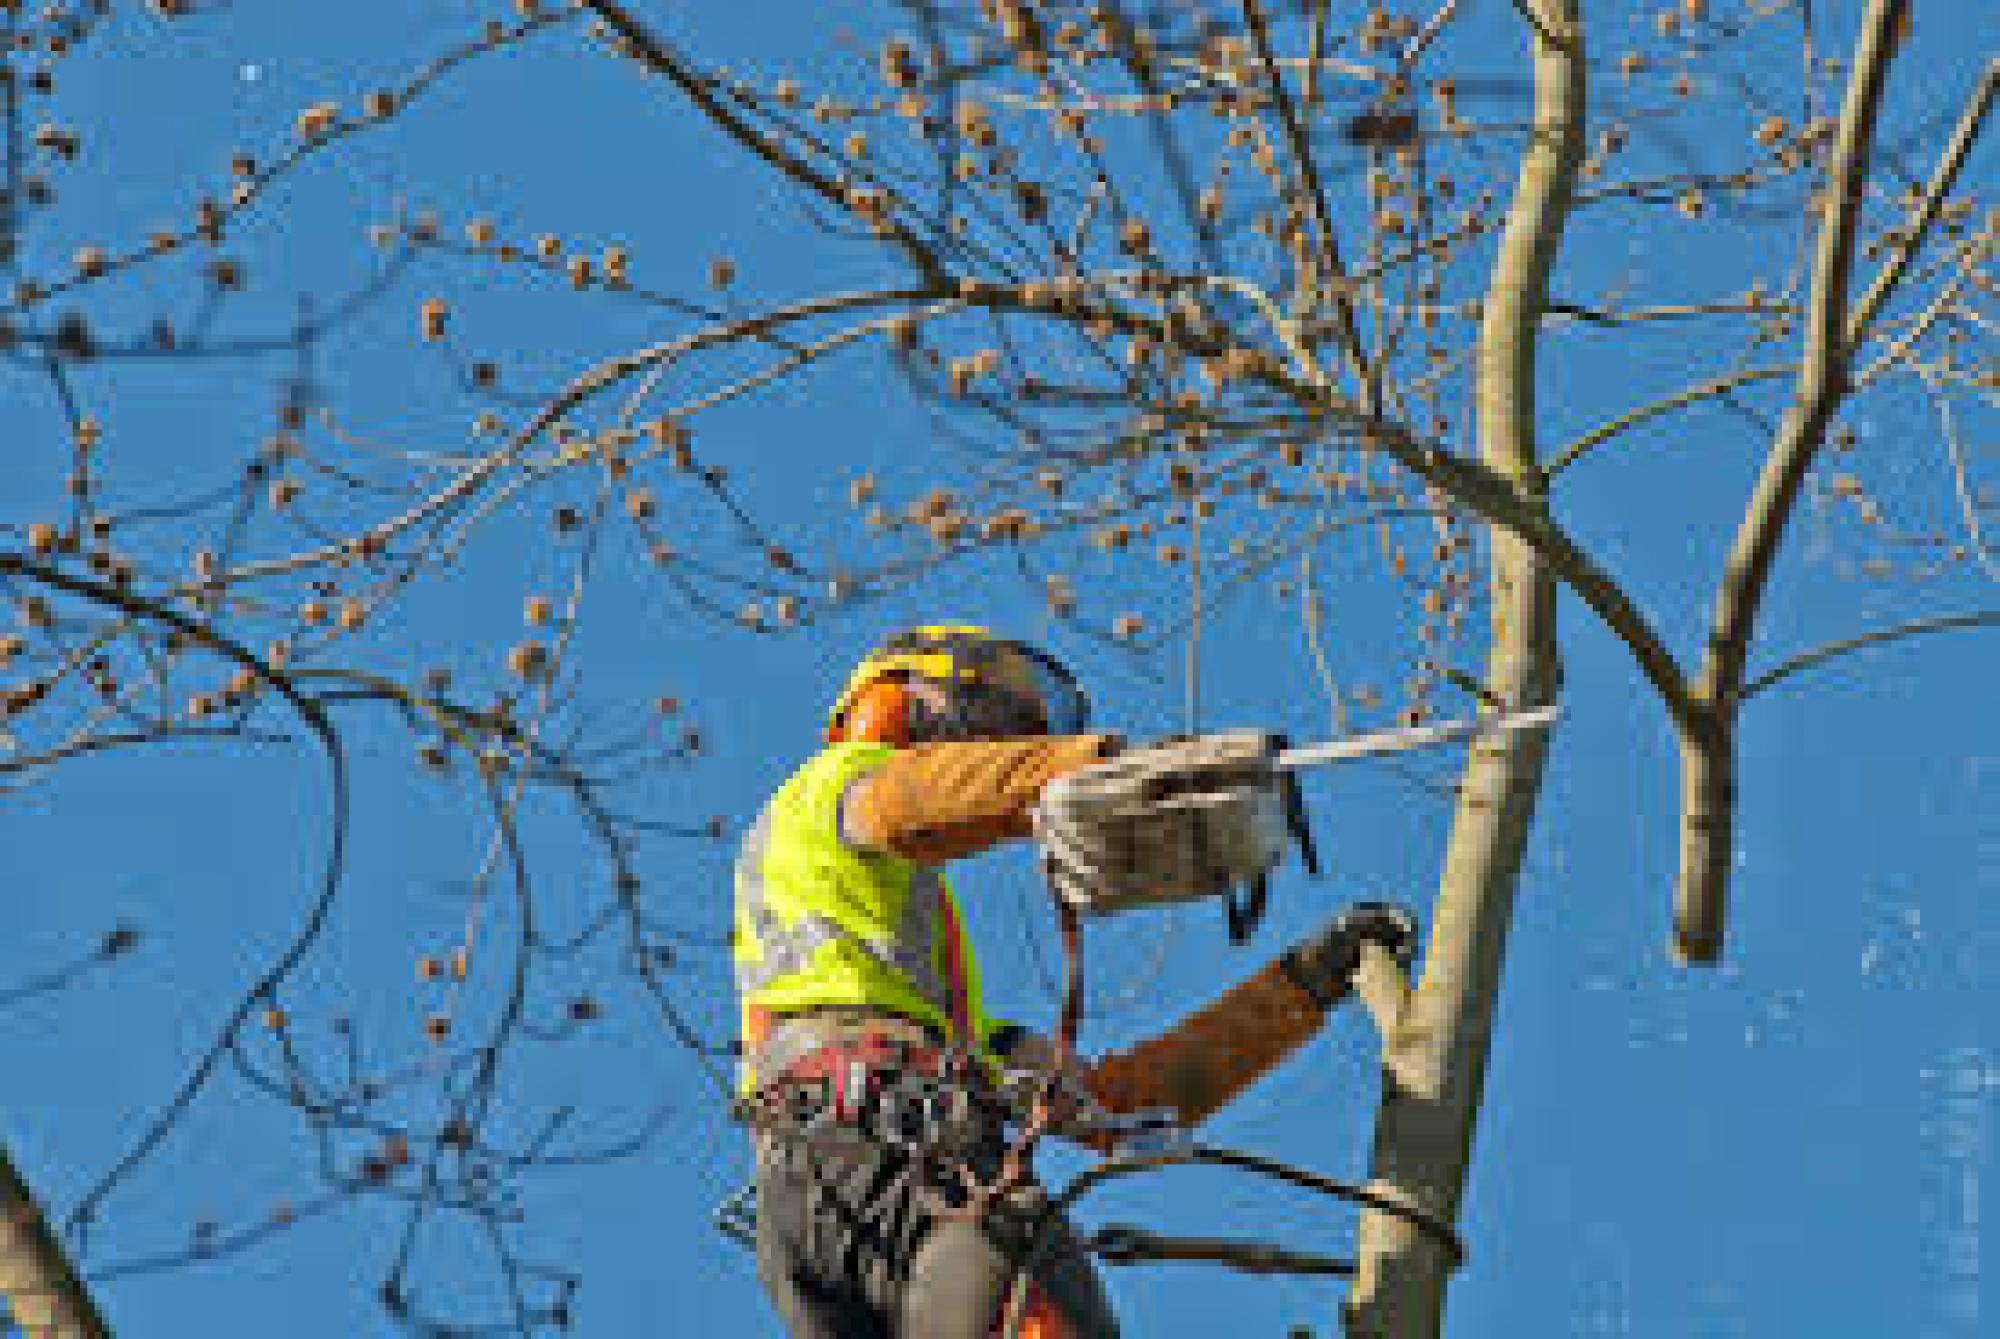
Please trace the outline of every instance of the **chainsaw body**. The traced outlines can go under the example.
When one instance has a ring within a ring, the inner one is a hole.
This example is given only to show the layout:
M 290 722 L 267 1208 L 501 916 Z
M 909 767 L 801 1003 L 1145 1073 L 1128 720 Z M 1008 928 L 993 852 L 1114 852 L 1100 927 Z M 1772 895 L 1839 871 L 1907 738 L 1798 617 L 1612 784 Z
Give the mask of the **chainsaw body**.
M 1085 916 L 1101 917 L 1139 908 L 1218 898 L 1226 900 L 1232 938 L 1245 938 L 1262 914 L 1268 875 L 1295 844 L 1314 873 L 1317 865 L 1293 775 L 1275 766 L 1285 741 L 1267 732 L 1240 729 L 1140 747 L 1057 779 L 1045 789 L 1033 817 L 1055 894 Z

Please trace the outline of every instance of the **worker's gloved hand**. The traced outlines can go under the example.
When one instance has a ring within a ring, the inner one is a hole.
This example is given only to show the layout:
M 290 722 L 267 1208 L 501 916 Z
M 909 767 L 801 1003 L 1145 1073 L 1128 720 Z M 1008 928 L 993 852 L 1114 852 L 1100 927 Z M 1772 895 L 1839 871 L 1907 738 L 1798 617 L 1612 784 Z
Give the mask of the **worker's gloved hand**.
M 1047 1095 L 1056 1127 L 1061 1129 L 1084 1117 L 1091 1106 L 1086 1066 L 1075 1057 L 1063 1064 L 1054 1040 L 1041 1034 L 1014 1027 L 1007 1027 L 994 1049 L 1002 1067 L 1000 1090 L 1023 1111 L 1039 1096 Z
M 1418 929 L 1416 918 L 1406 907 L 1384 902 L 1359 902 L 1342 910 L 1322 931 L 1287 950 L 1279 959 L 1279 969 L 1325 1008 L 1330 1008 L 1348 991 L 1365 943 L 1374 942 L 1389 952 L 1406 972 L 1414 958 Z

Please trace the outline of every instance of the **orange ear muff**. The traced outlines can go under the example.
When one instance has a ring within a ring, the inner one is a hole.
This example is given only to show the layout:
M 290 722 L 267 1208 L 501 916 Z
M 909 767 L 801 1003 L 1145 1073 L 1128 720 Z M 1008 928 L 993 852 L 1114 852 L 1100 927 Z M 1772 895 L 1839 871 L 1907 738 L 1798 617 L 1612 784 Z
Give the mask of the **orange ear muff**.
M 834 729 L 829 731 L 829 742 L 880 742 L 902 747 L 909 744 L 912 706 L 909 692 L 901 681 L 884 679 L 871 684 L 857 695 Z

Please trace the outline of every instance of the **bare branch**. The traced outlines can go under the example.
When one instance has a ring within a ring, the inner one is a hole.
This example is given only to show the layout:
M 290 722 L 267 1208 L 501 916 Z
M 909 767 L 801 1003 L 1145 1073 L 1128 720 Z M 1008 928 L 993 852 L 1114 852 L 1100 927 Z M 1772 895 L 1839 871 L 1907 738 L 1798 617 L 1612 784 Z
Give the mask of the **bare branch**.
M 1720 376 L 1635 408 L 1574 440 L 1559 451 L 1547 470 L 1551 476 L 1559 473 L 1605 442 L 1649 420 L 1705 400 L 1728 394 L 1738 386 L 1794 374 L 1798 370 L 1794 364 L 1742 369 Z
M 793 180 L 845 213 L 850 207 L 849 195 L 837 182 L 760 131 L 718 97 L 714 89 L 687 62 L 615 0 L 582 0 L 583 6 L 601 18 L 645 67 L 665 76 L 714 123 L 737 142 Z M 900 220 L 885 216 L 882 226 L 930 286 L 943 287 L 948 276 L 933 251 Z
M 1846 330 L 1845 341 L 1851 347 L 1866 339 L 1871 323 L 1901 281 L 1913 257 L 1920 250 L 1979 135 L 2000 86 L 2000 57 L 1990 59 L 1909 219 L 1896 230 L 1892 254 L 1856 305 Z
M 1942 631 L 1976 627 L 2000 626 L 2000 610 L 1987 610 L 1961 615 L 1941 616 L 1914 621 L 1831 642 L 1794 656 L 1745 684 L 1739 694 L 1740 699 L 1746 700 L 1800 673 L 1857 650 Z
M 1827 426 L 1849 386 L 1850 342 L 1846 300 L 1874 130 L 1890 67 L 1908 20 L 1908 0 L 1873 0 L 1864 17 L 1822 196 L 1822 222 L 1814 256 L 1804 351 L 1794 400 L 1783 419 L 1739 528 L 1720 581 L 1702 669 L 1696 683 L 1697 720 L 1681 728 L 1683 768 L 1681 866 L 1676 898 L 1674 952 L 1684 962 L 1713 963 L 1721 953 L 1727 890 L 1734 849 L 1734 725 L 1756 619 L 1797 495 L 1825 438 Z
M 1241 0 L 1247 27 L 1252 36 L 1295 165 L 1312 212 L 1320 241 L 1319 257 L 1327 272 L 1320 279 L 1334 309 L 1342 346 L 1355 375 L 1360 394 L 1372 409 L 1376 399 L 1375 376 L 1355 318 L 1333 221 L 1312 149 L 1294 102 L 1282 79 L 1260 0 Z

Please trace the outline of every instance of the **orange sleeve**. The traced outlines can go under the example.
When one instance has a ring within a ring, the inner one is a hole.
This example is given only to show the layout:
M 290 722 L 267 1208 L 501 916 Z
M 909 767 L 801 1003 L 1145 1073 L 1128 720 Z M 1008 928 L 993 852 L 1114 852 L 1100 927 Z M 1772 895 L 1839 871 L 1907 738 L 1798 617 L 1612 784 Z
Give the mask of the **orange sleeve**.
M 1093 734 L 1006 740 L 932 743 L 903 749 L 851 786 L 843 801 L 841 819 L 843 834 L 858 845 L 928 865 L 973 855 L 999 841 L 1030 836 L 1029 812 L 1048 782 L 1100 760 L 1112 750 L 1114 735 Z
M 1112 1112 L 1130 1112 L 1150 1107 L 1171 1107 L 1187 1127 L 1198 1124 L 1230 1101 L 1317 1032 L 1325 1016 L 1319 1004 L 1275 962 L 1229 990 L 1163 1035 L 1097 1061 L 1087 1071 L 1085 1084 L 1095 1099 Z

